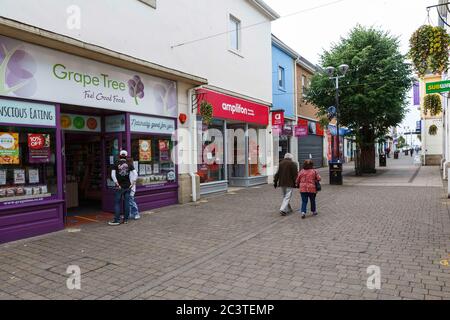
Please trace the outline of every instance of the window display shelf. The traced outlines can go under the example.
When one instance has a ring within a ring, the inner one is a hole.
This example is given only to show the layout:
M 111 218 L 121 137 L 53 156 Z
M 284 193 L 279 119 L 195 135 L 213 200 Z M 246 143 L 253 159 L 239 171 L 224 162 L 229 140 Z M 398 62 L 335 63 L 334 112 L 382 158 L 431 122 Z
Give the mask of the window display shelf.
M 45 193 L 47 194 L 30 195 L 18 196 L 12 197 L 8 197 L 0 198 L 0 202 L 18 201 L 23 200 L 33 199 L 46 197 L 50 197 L 52 195 L 49 193 Z

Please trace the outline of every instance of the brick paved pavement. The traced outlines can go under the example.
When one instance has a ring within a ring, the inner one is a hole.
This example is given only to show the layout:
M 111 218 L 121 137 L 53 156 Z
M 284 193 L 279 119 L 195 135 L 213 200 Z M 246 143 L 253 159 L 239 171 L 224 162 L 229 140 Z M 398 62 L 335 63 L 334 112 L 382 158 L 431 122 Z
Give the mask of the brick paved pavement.
M 0 299 L 450 299 L 450 267 L 443 264 L 450 259 L 450 216 L 438 168 L 421 168 L 419 172 L 408 157 L 395 162 L 391 160 L 388 168 L 371 177 L 355 178 L 348 172 L 345 176 L 346 185 L 340 187 L 325 185 L 319 196 L 320 215 L 302 220 L 298 214 L 282 218 L 278 213 L 280 194 L 270 186 L 248 189 L 237 189 L 226 195 L 211 197 L 199 203 L 160 209 L 145 214 L 142 220 L 125 226 L 111 227 L 101 224 L 86 225 L 79 230 L 69 230 L 0 246 Z M 81 290 L 68 290 L 66 286 L 68 265 L 79 265 L 82 271 Z M 366 285 L 367 277 L 366 268 L 374 264 L 381 268 L 381 290 L 369 290 Z M 294 207 L 298 207 L 299 195 L 295 194 Z M 322 170 L 326 182 L 327 170 Z

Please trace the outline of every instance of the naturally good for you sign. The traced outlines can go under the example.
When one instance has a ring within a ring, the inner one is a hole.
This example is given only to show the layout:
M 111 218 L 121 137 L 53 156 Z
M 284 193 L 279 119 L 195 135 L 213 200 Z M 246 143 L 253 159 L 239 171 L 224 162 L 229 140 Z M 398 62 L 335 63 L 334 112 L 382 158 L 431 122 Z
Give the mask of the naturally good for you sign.
M 441 81 L 439 82 L 431 82 L 426 84 L 426 93 L 428 94 L 437 93 L 446 92 L 450 91 L 450 81 Z
M 139 73 L 60 52 L 6 37 L 0 35 L 0 95 L 90 107 L 173 117 L 177 117 L 177 95 L 176 82 Z

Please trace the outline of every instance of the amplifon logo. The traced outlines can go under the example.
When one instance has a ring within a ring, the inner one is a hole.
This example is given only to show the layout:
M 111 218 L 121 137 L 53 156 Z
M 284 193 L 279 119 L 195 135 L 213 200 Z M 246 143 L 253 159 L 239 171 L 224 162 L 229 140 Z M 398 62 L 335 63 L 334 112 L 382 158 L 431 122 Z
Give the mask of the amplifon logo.
M 254 110 L 252 109 L 247 108 L 240 106 L 242 105 L 238 103 L 234 104 L 230 104 L 224 103 L 222 105 L 222 109 L 230 112 L 234 115 L 235 113 L 240 114 L 242 114 L 250 116 L 255 116 Z

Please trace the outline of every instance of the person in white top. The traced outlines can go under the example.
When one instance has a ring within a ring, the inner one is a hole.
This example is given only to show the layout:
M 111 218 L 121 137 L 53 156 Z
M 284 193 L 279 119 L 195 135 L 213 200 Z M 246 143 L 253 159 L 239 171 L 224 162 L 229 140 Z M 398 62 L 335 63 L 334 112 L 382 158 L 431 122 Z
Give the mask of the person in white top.
M 130 202 L 130 219 L 138 220 L 140 217 L 139 210 L 136 201 L 135 202 L 136 185 L 138 174 L 136 170 L 130 172 L 130 180 L 131 186 L 130 199 L 129 204 Z M 133 163 L 133 158 L 128 158 L 130 159 L 127 159 L 129 163 Z

